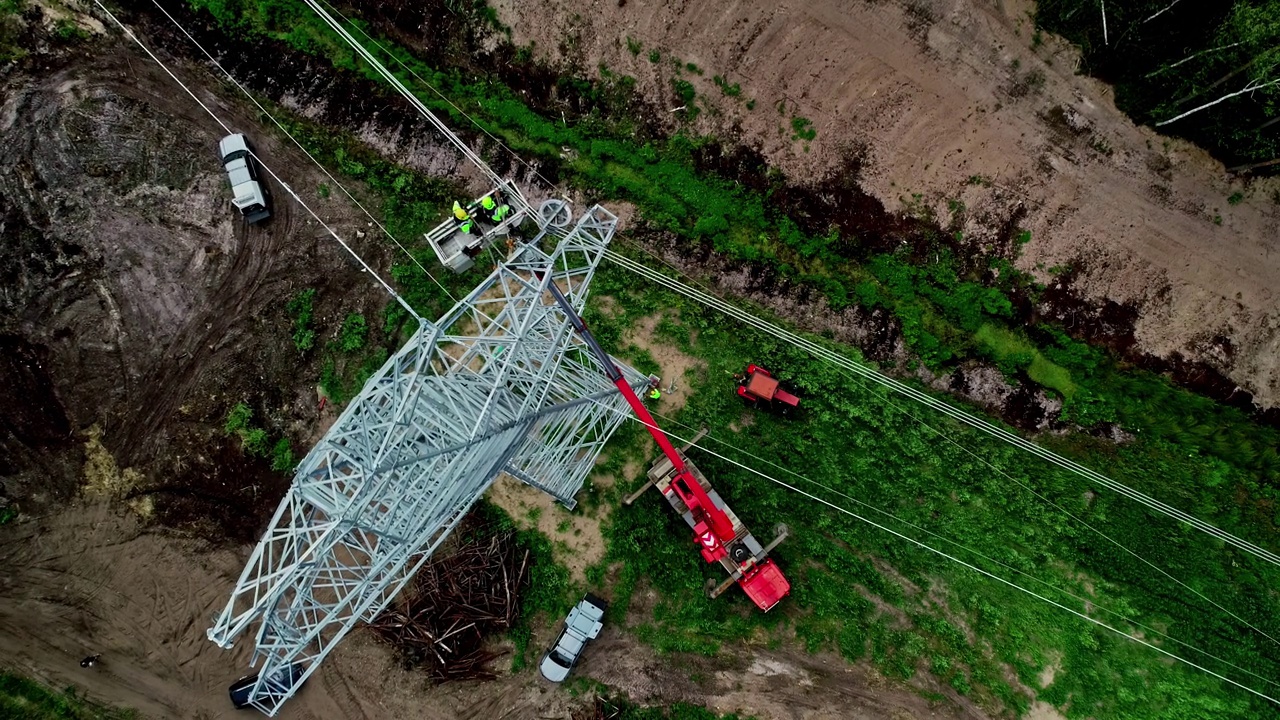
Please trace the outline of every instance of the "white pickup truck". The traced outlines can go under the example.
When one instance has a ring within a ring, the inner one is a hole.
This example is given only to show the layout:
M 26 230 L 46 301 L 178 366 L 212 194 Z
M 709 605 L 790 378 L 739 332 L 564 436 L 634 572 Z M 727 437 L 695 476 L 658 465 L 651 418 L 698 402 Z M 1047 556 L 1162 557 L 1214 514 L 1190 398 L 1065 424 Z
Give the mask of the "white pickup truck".
M 268 219 L 271 215 L 268 205 L 268 199 L 258 176 L 257 170 L 247 142 L 243 134 L 233 134 L 222 139 L 219 144 L 220 156 L 229 176 L 233 193 L 233 204 L 241 213 L 249 224 L 253 224 Z
M 607 606 L 607 602 L 589 592 L 569 613 L 564 627 L 552 648 L 544 655 L 540 667 L 541 675 L 554 682 L 561 682 L 566 678 L 579 658 L 587 642 L 597 637 L 602 629 L 602 619 Z

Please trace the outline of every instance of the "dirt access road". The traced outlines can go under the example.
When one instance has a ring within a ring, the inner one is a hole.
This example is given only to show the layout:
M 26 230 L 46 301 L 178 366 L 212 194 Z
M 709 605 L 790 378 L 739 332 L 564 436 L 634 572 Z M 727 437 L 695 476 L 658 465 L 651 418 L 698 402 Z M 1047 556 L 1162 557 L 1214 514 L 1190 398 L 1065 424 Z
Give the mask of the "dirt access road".
M 576 62 L 593 73 L 602 62 L 615 73 L 635 76 L 644 95 L 674 108 L 672 58 L 699 66 L 700 73 L 680 72 L 719 113 L 701 112 L 696 129 L 756 146 L 793 178 L 822 177 L 837 171 L 851 148 L 863 157 L 862 186 L 892 210 L 901 210 L 915 193 L 946 225 L 963 202 L 959 221 L 967 237 L 996 237 L 1006 220 L 1025 210 L 1019 225 L 1033 232 L 1019 265 L 1051 284 L 1067 266 L 1077 268 L 1070 290 L 1096 306 L 1111 302 L 1136 311 L 1136 320 L 1110 341 L 1161 358 L 1205 362 L 1247 390 L 1266 408 L 1280 403 L 1280 205 L 1276 178 L 1245 189 L 1202 151 L 1135 126 L 1115 109 L 1108 86 L 1075 74 L 1076 55 L 1047 34 L 1036 41 L 1028 0 L 908 0 L 904 2 L 731 0 L 717 3 L 691 3 L 680 0 L 494 0 L 501 20 L 512 28 L 515 42 Z M 792 139 L 791 117 L 809 118 L 817 134 L 811 144 Z M 712 81 L 716 74 L 742 86 L 741 98 L 727 98 Z M 1226 198 L 1242 188 L 1246 199 L 1233 207 Z M 1083 314 L 1061 318 L 1068 325 L 1089 321 Z
M 127 509 L 105 501 L 78 502 L 56 514 L 0 527 L 0 562 L 9 569 L 0 582 L 0 665 L 33 676 L 55 687 L 77 687 L 96 700 L 137 709 L 147 717 L 205 719 L 237 716 L 226 696 L 226 687 L 248 663 L 251 645 L 247 640 L 226 652 L 206 640 L 204 631 L 224 602 L 245 560 L 241 549 L 223 549 L 150 531 Z M 900 720 L 931 718 L 982 719 L 988 716 L 948 689 L 927 679 L 916 680 L 930 691 L 950 695 L 952 702 L 933 703 L 861 666 L 852 666 L 832 656 L 739 647 L 716 658 L 675 655 L 659 657 L 620 629 L 610 627 L 586 656 L 578 673 L 609 684 L 639 702 L 663 705 L 679 701 L 750 713 L 762 718 Z M 485 720 L 570 717 L 588 701 L 543 680 L 530 668 L 488 683 L 455 683 L 431 689 L 423 677 L 399 668 L 389 649 L 359 630 L 343 643 L 278 717 L 301 720 L 374 720 L 408 718 Z M 77 661 L 90 651 L 104 654 L 101 665 L 85 671 Z M 534 642 L 539 646 L 549 641 L 545 627 Z

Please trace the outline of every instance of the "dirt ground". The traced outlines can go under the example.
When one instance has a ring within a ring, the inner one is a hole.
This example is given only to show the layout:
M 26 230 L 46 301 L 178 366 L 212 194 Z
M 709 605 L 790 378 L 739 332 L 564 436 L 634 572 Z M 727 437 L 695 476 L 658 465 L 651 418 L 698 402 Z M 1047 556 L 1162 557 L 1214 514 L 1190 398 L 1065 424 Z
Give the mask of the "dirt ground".
M 1006 219 L 1025 212 L 1019 224 L 1033 233 L 1019 264 L 1049 283 L 1065 268 L 1076 267 L 1071 290 L 1094 303 L 1109 301 L 1138 310 L 1133 332 L 1139 350 L 1160 358 L 1205 362 L 1242 386 L 1265 408 L 1280 405 L 1280 251 L 1280 180 L 1270 179 L 1247 186 L 1227 178 L 1221 165 L 1194 147 L 1133 125 L 1115 107 L 1108 87 L 1075 73 L 1076 55 L 1052 36 L 1034 40 L 1028 0 L 910 0 L 906 2 L 846 2 L 834 0 L 782 4 L 760 0 L 702 3 L 661 0 L 495 2 L 501 20 L 512 28 L 515 40 L 593 71 L 603 62 L 612 72 L 636 76 L 641 91 L 673 108 L 671 57 L 699 66 L 702 74 L 680 73 L 716 111 L 700 113 L 697 129 L 758 146 L 793 178 L 815 178 L 837 172 L 850 151 L 862 157 L 861 185 L 892 210 L 902 210 L 914 193 L 944 221 L 951 219 L 950 199 L 964 203 L 966 237 L 992 236 Z M 809 143 L 793 138 L 791 117 L 811 119 L 817 136 Z M 743 88 L 737 99 L 724 95 L 712 81 L 717 74 Z M 1226 198 L 1241 189 L 1244 202 L 1231 207 Z M 663 54 L 659 63 L 649 61 L 652 49 Z
M 300 288 L 319 285 L 321 319 L 358 309 L 376 314 L 386 297 L 303 212 L 276 192 L 277 217 L 266 227 L 249 228 L 233 221 L 213 146 L 223 131 L 132 46 L 116 45 L 46 64 L 38 74 L 0 76 L 0 227 L 0 470 L 6 496 L 24 498 L 22 517 L 0 528 L 0 665 L 157 717 L 214 718 L 232 714 L 224 690 L 248 665 L 248 641 L 227 653 L 207 642 L 203 632 L 221 606 L 286 479 L 244 456 L 218 429 L 230 405 L 251 394 L 262 396 L 270 429 L 313 438 L 327 419 L 316 411 L 314 358 L 298 359 L 281 306 Z M 1050 283 L 1068 266 L 1074 293 L 1136 308 L 1135 339 L 1144 353 L 1208 362 L 1270 406 L 1280 405 L 1280 317 L 1277 313 L 1280 225 L 1273 179 L 1243 187 L 1199 150 L 1133 126 L 1114 107 L 1106 87 L 1074 74 L 1075 57 L 1051 37 L 1037 45 L 1023 0 L 775 3 L 741 0 L 717 4 L 648 0 L 533 2 L 494 2 L 517 41 L 635 76 L 647 96 L 670 100 L 671 54 L 704 70 L 683 74 L 720 113 L 702 113 L 699 129 L 758 146 L 795 179 L 836 173 L 851 153 L 862 157 L 861 184 L 892 210 L 924 205 L 946 221 L 961 201 L 965 234 L 984 238 L 1015 214 L 1033 235 L 1020 263 Z M 914 691 L 832 657 L 743 646 L 716 658 L 661 657 L 612 626 L 586 657 L 580 671 L 645 703 L 692 702 L 767 718 L 978 718 L 986 715 L 942 687 L 921 686 L 949 699 L 932 705 Z M 357 631 L 281 714 L 287 718 L 568 718 L 581 701 L 526 671 L 488 683 L 431 687 L 394 664 L 387 649 Z M 284 104 L 318 120 L 341 122 L 410 166 L 457 175 L 458 162 L 393 111 L 376 123 L 359 117 L 371 108 L 322 97 L 332 89 L 319 83 L 307 94 L 282 92 Z M 503 485 L 493 495 L 519 518 L 540 507 L 537 520 L 578 574 L 602 555 L 598 516 L 566 513 L 526 487 Z M 178 63 L 178 70 L 225 119 L 259 139 L 258 151 L 296 188 L 314 188 L 322 179 L 303 157 L 271 139 L 257 117 L 199 67 Z M 652 353 L 667 378 L 683 378 L 692 360 L 650 341 L 656 316 L 626 339 Z M 368 224 L 336 196 L 308 199 L 348 239 Z M 118 499 L 77 496 L 89 464 Z M 138 518 L 139 511 L 188 520 L 183 532 L 162 531 Z M 370 237 L 358 246 L 375 267 L 386 268 L 390 254 Z M 810 118 L 817 133 L 810 143 L 792 138 L 791 117 Z M 719 93 L 714 74 L 743 87 L 741 100 Z M 83 671 L 75 661 L 88 652 L 103 652 L 103 665 Z M 659 410 L 671 411 L 684 401 L 678 385 Z M 1037 703 L 1029 717 L 1050 720 L 1056 711 Z M 231 542 L 210 545 L 199 528 L 223 534 Z M 1236 189 L 1247 195 L 1238 206 L 1225 201 Z M 545 644 L 553 628 L 542 627 L 534 645 Z
M 251 644 L 243 641 L 230 651 L 222 651 L 204 638 L 205 626 L 220 609 L 243 564 L 243 553 L 153 531 L 116 502 L 85 500 L 46 517 L 31 517 L 0 528 L 0 561 L 10 570 L 0 580 L 0 664 L 57 687 L 75 686 L 96 700 L 138 709 L 145 717 L 211 720 L 236 714 L 226 698 L 226 687 L 248 664 Z M 903 720 L 911 718 L 987 718 L 985 714 L 944 687 L 927 688 L 948 694 L 949 701 L 931 702 L 865 669 L 830 656 L 743 646 L 715 659 L 676 655 L 659 657 L 619 628 L 609 627 L 586 655 L 578 673 L 610 685 L 642 703 L 693 702 L 720 710 L 750 712 L 761 718 Z M 297 720 L 406 718 L 495 720 L 499 718 L 568 718 L 587 701 L 543 680 L 532 671 L 504 672 L 497 681 L 428 687 L 423 677 L 401 669 L 389 648 L 358 631 L 342 644 L 278 717 Z M 102 653 L 102 663 L 88 671 L 79 667 L 78 659 L 91 652 Z M 534 640 L 538 646 L 549 641 L 551 628 L 544 628 Z

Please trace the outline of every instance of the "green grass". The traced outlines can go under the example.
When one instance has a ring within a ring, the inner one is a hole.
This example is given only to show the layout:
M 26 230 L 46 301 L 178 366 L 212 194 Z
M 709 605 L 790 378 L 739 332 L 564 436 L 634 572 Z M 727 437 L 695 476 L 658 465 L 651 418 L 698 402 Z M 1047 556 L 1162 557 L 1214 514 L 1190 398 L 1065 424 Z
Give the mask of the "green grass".
M 286 312 L 291 317 L 293 329 L 292 337 L 295 347 L 300 353 L 304 353 L 314 347 L 316 334 L 312 326 L 314 314 L 314 302 L 317 291 L 313 288 L 306 288 L 290 299 L 286 306 Z
M 702 359 L 708 368 L 691 382 L 689 401 L 669 430 L 684 437 L 705 422 L 714 436 L 765 459 L 776 459 L 812 479 L 1040 578 L 1051 586 L 1034 589 L 1083 612 L 1086 607 L 1060 592 L 1071 591 L 1267 676 L 1280 666 L 1280 655 L 1257 636 L 1063 515 L 1018 484 L 1024 483 L 1179 577 L 1186 578 L 1272 635 L 1279 631 L 1272 588 L 1280 578 L 1275 568 L 1222 549 L 1205 537 L 1148 515 L 1111 493 L 1101 492 L 1085 503 L 1087 484 L 971 430 L 925 415 L 957 442 L 946 442 L 886 401 L 880 389 L 862 387 L 847 376 L 785 344 L 744 334 L 730 321 L 661 291 L 636 286 L 630 277 L 608 266 L 595 277 L 594 292 L 613 296 L 623 315 L 590 319 L 607 350 L 614 351 L 623 328 L 661 307 L 679 317 L 658 327 L 658 338 Z M 710 602 L 702 594 L 703 579 L 716 576 L 688 546 L 688 530 L 655 494 L 614 512 L 607 527 L 609 563 L 621 567 L 609 616 L 614 623 L 625 617 L 633 593 L 642 586 L 659 590 L 656 609 L 633 629 L 661 652 L 717 653 L 760 632 L 795 637 L 811 650 L 833 650 L 852 661 L 870 660 L 888 677 L 908 679 L 924 664 L 951 686 L 981 702 L 1023 711 L 1032 699 L 1007 682 L 1005 667 L 1033 688 L 1051 658 L 1061 658 L 1056 681 L 1041 697 L 1060 705 L 1070 702 L 1070 717 L 1270 717 L 1273 710 L 1186 666 L 1167 663 L 1161 656 L 866 525 L 802 498 L 711 455 L 694 451 L 694 458 L 739 515 L 767 539 L 773 522 L 787 522 L 793 535 L 775 554 L 792 580 L 795 594 L 780 613 L 756 614 L 738 592 Z M 1119 447 L 1079 435 L 1050 441 L 1057 451 L 1179 505 L 1233 532 L 1245 532 L 1236 495 L 1250 477 L 1244 469 L 1198 454 L 1177 454 L 1160 438 L 1141 438 Z M 726 377 L 747 361 L 761 362 L 801 386 L 803 414 L 788 421 L 757 414 L 745 429 L 744 412 Z M 1010 570 L 937 540 L 711 440 L 703 444 L 1006 577 Z M 656 454 L 647 436 L 630 424 L 620 431 L 599 471 L 619 475 L 618 496 L 642 482 L 620 472 L 628 458 L 644 469 Z M 1026 347 L 1017 337 L 983 333 L 1007 353 Z M 988 460 L 1010 477 L 994 472 L 980 460 Z
M 136 717 L 134 711 L 98 706 L 77 695 L 72 687 L 63 691 L 54 690 L 29 679 L 5 672 L 0 674 L 0 717 L 25 720 L 131 720 Z
M 253 424 L 254 413 L 247 404 L 241 402 L 232 407 L 224 424 L 225 433 L 240 438 L 242 451 L 248 456 L 261 458 L 272 457 L 272 470 L 289 473 L 293 470 L 293 462 L 291 447 L 287 438 L 281 438 L 273 445 L 266 430 Z
M 974 338 L 980 348 L 990 356 L 1002 370 L 1011 375 L 1023 370 L 1031 380 L 1042 386 L 1054 391 L 1063 398 L 1071 398 L 1077 389 L 1068 370 L 1047 359 L 1032 342 L 1008 329 L 985 323 L 974 333 Z

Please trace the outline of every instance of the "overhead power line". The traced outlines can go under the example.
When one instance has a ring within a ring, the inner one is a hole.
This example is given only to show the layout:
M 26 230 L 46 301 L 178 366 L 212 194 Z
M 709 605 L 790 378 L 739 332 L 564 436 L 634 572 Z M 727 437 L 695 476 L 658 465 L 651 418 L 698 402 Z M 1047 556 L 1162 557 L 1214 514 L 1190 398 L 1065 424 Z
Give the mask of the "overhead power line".
M 976 565 L 855 512 L 846 507 L 809 492 L 765 472 L 703 446 L 698 446 L 701 451 L 797 494 L 894 536 L 902 540 L 1073 615 L 1090 623 L 1164 655 L 1280 706 L 1280 700 L 1202 665 L 1163 648 L 1137 635 L 1132 634 Z M 1175 640 L 1181 645 L 1251 675 L 1259 676 L 1187 643 Z M 654 427 L 629 412 L 610 406 L 610 410 L 646 427 Z M 667 436 L 682 443 L 694 445 L 692 436 L 687 437 L 662 429 Z M 845 495 L 817 481 L 802 479 L 828 492 L 838 495 Z M 913 525 L 887 512 L 861 503 L 904 524 Z M 986 556 L 952 541 L 947 541 L 982 557 Z M 1055 589 L 1076 598 L 1060 588 Z M 1260 678 L 1272 684 L 1277 684 L 1265 678 Z M 1123 618 L 1119 613 L 1111 613 Z
M 425 322 L 403 298 L 352 248 L 286 183 L 281 179 L 269 165 L 254 153 L 254 158 L 265 171 L 335 240 L 413 317 L 420 322 Z M 229 134 L 233 134 L 233 130 L 216 114 L 163 62 L 126 26 L 102 4 L 101 0 L 93 0 L 97 7 L 158 65 L 217 123 Z
M 821 345 L 739 308 L 716 296 L 697 289 L 611 250 L 605 250 L 605 257 L 620 267 L 681 295 L 720 312 L 810 353 L 816 357 L 924 405 L 957 421 L 1025 451 L 1164 515 L 1195 528 L 1225 543 L 1275 565 L 1280 565 L 1280 556 L 1268 550 L 1216 527 L 1189 514 L 1027 440 L 980 417 L 975 416 L 833 351 Z
M 193 45 L 201 51 L 228 80 L 234 85 L 300 150 L 370 219 L 386 237 L 390 239 L 449 299 L 456 303 L 457 299 L 364 205 L 271 113 L 259 102 L 257 98 L 208 52 L 157 0 L 152 0 L 154 5 L 164 14 Z

